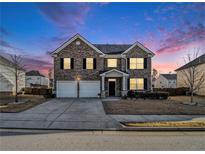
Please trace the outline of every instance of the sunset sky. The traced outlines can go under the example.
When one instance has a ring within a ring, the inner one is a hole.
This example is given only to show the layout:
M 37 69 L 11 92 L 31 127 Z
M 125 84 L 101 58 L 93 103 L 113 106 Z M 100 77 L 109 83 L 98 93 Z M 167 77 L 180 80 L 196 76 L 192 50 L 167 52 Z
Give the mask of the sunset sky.
M 23 56 L 26 64 L 32 69 L 40 70 L 43 74 L 47 75 L 48 69 L 52 67 L 52 58 L 46 53 L 53 51 L 62 43 L 78 32 L 92 43 L 103 43 L 130 44 L 139 41 L 151 50 L 156 54 L 153 60 L 153 68 L 157 69 L 160 73 L 167 73 L 170 71 L 174 72 L 175 69 L 183 64 L 183 58 L 187 53 L 191 53 L 200 48 L 200 55 L 205 52 L 205 3 L 0 3 L 0 50 L 1 54 L 9 53 L 14 54 L 19 54 Z

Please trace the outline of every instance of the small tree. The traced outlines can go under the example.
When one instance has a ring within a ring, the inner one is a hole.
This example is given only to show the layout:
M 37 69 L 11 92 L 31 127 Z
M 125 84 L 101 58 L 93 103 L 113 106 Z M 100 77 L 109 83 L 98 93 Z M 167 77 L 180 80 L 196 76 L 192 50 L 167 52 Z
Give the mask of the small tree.
M 205 77 L 205 72 L 204 72 L 200 69 L 199 65 L 192 64 L 191 66 L 185 69 L 181 70 L 182 76 L 182 81 L 188 88 L 189 86 L 189 91 L 191 96 L 190 101 L 192 103 L 194 102 L 194 98 L 193 97 L 194 93 L 200 90 L 200 89 L 204 87 Z M 198 56 L 199 50 L 197 50 L 197 51 L 192 54 L 194 55 L 188 54 L 187 55 L 184 59 L 185 64 L 190 63 L 195 59 L 199 57 Z
M 15 83 L 15 102 L 18 102 L 18 92 L 19 82 L 18 82 L 21 76 L 24 72 L 25 68 L 25 65 L 23 65 L 23 60 L 21 56 L 17 55 L 10 55 L 10 60 L 9 58 L 10 63 L 8 64 L 2 63 L 3 66 L 4 64 L 7 68 L 7 70 L 12 77 L 14 77 Z

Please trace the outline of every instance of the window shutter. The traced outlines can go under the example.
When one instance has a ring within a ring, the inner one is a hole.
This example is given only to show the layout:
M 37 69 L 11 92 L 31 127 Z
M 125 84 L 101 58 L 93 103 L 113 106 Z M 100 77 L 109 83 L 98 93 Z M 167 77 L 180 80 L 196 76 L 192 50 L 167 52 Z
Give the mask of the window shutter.
M 83 69 L 86 69 L 86 58 L 83 58 Z
M 93 68 L 96 69 L 96 58 L 94 58 L 93 61 Z
M 64 58 L 60 58 L 60 69 L 64 69 Z
M 71 58 L 71 69 L 74 69 L 74 58 Z
M 128 77 L 127 82 L 127 89 L 130 90 L 130 79 Z
M 131 59 L 127 58 L 127 69 L 130 69 L 130 60 Z
M 144 58 L 144 69 L 147 69 L 147 58 Z
M 147 78 L 144 78 L 144 89 L 147 90 Z

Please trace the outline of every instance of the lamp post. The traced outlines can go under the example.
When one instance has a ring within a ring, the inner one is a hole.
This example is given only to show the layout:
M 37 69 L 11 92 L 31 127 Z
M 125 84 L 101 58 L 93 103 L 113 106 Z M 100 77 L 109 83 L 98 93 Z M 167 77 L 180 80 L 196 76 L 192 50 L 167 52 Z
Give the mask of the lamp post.
M 78 75 L 77 80 L 77 98 L 79 98 L 79 92 L 80 88 L 79 85 L 80 77 Z

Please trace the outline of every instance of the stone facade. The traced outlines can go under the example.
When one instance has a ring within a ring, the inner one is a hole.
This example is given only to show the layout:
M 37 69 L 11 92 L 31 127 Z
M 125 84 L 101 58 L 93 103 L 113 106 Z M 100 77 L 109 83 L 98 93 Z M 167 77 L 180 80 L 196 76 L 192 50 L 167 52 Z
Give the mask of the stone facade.
M 151 57 L 147 55 L 149 54 L 140 48 L 136 46 L 131 50 L 127 53 L 125 55 L 126 57 L 117 58 L 117 68 L 108 68 L 107 65 L 107 58 L 103 58 L 102 54 L 96 51 L 86 43 L 82 40 L 78 38 L 72 42 L 66 47 L 57 53 L 54 57 L 54 80 L 55 78 L 54 90 L 56 87 L 56 81 L 61 80 L 76 80 L 78 76 L 81 80 L 100 80 L 102 85 L 102 83 L 100 73 L 102 71 L 116 69 L 125 72 L 126 70 L 129 75 L 129 77 L 125 79 L 126 83 L 126 87 L 127 87 L 127 83 L 130 77 L 143 78 L 147 78 L 147 89 L 150 90 L 151 88 Z M 131 70 L 126 68 L 127 66 L 127 58 L 134 58 L 132 57 L 137 58 L 135 57 L 143 58 L 147 58 L 147 69 L 137 70 Z M 60 59 L 62 58 L 74 58 L 74 68 L 65 70 L 60 68 Z M 92 70 L 83 69 L 83 58 L 96 58 L 96 69 Z M 118 76 L 115 77 L 116 81 L 116 96 L 121 96 L 122 90 L 122 77 L 116 77 Z M 109 85 L 108 84 L 108 79 L 110 79 L 106 77 L 105 80 L 105 96 L 109 96 L 108 89 Z M 78 44 L 75 42 L 80 42 L 80 44 L 76 45 Z
M 126 57 L 129 58 L 137 57 L 138 58 L 147 58 L 147 68 L 145 69 L 138 69 L 134 70 L 128 69 L 127 71 L 130 76 L 130 78 L 147 78 L 147 90 L 151 90 L 151 67 L 152 69 L 151 62 L 151 57 L 147 55 L 149 54 L 137 46 L 134 47 L 134 48 L 127 53 L 126 52 Z
M 100 80 L 99 71 L 103 70 L 104 68 L 104 59 L 100 57 L 100 53 L 97 52 L 92 48 L 84 42 L 79 39 L 77 39 L 71 43 L 65 48 L 58 53 L 57 56 L 54 57 L 54 77 L 55 81 L 60 80 L 76 80 L 77 76 L 78 77 L 82 80 Z M 60 58 L 74 58 L 74 69 L 70 69 L 64 70 L 60 68 Z M 83 69 L 83 58 L 96 58 L 96 69 L 92 70 Z M 80 41 L 80 45 L 76 45 L 77 40 L 78 41 Z

